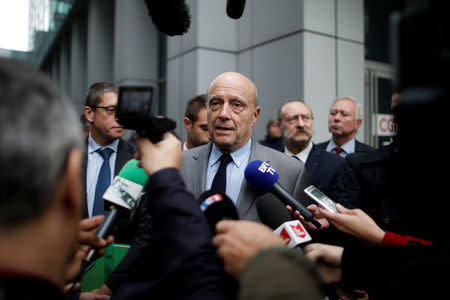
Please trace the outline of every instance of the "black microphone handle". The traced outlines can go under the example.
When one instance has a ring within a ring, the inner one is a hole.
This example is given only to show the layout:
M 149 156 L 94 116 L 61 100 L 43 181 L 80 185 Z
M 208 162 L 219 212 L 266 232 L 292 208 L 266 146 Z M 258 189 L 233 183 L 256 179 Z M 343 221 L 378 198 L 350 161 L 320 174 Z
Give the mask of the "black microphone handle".
M 107 212 L 102 222 L 99 227 L 99 229 L 96 235 L 100 238 L 106 238 L 110 234 L 117 219 L 119 214 L 119 208 L 114 208 Z M 79 281 L 83 275 L 87 272 L 92 263 L 97 259 L 97 248 L 91 248 L 82 263 L 79 275 L 75 278 L 73 282 Z
M 314 218 L 312 213 L 304 206 L 300 203 L 286 190 L 280 185 L 276 182 L 270 191 L 270 192 L 280 199 L 283 204 L 288 205 L 292 207 L 293 211 L 298 210 L 303 217 L 304 217 L 307 222 L 311 222 L 312 224 L 318 228 L 320 228 L 321 224 Z

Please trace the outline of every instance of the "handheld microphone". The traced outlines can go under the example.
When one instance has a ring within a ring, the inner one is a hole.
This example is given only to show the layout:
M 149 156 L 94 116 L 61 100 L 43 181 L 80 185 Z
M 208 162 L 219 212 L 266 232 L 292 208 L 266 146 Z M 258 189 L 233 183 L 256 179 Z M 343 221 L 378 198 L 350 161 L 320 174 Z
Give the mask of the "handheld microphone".
M 307 222 L 310 222 L 318 228 L 322 225 L 314 218 L 312 213 L 304 206 L 300 203 L 285 189 L 277 183 L 279 176 L 277 172 L 267 163 L 259 160 L 255 160 L 247 165 L 244 175 L 249 184 L 258 190 L 264 193 L 270 192 L 280 200 L 283 204 L 291 206 L 294 211 L 297 209 Z
M 232 18 L 233 19 L 239 19 L 243 14 L 245 6 L 246 1 L 244 0 L 227 0 L 226 10 L 228 17 Z
M 280 209 L 280 204 L 269 198 L 262 198 L 257 203 L 257 210 L 261 220 L 264 224 L 274 229 L 274 233 L 281 237 L 284 241 L 287 247 L 290 248 L 298 247 L 303 244 L 312 240 L 312 238 L 306 230 L 299 220 L 292 220 L 288 212 Z
M 153 23 L 157 28 L 161 32 L 166 34 L 170 36 L 182 35 L 188 32 L 191 22 L 191 17 L 189 11 L 189 7 L 184 0 L 144 0 L 147 7 L 149 16 L 151 17 Z
M 128 210 L 134 211 L 142 194 L 142 191 L 148 179 L 148 176 L 145 171 L 137 166 L 140 161 L 132 159 L 125 164 L 106 191 L 103 196 L 104 203 L 107 207 L 107 212 L 102 223 L 100 225 L 96 235 L 100 238 L 105 238 L 110 234 L 115 223 L 118 217 L 123 211 Z M 97 259 L 97 249 L 91 248 L 83 261 L 80 274 L 76 279 L 80 279 L 89 268 L 92 263 Z
M 204 213 L 205 216 L 212 231 L 213 235 L 215 235 L 215 227 L 218 222 L 222 220 L 239 220 L 238 213 L 234 204 L 230 198 L 225 194 L 218 193 L 212 190 L 208 190 L 210 191 L 206 191 L 199 196 L 199 200 L 201 204 L 200 208 Z

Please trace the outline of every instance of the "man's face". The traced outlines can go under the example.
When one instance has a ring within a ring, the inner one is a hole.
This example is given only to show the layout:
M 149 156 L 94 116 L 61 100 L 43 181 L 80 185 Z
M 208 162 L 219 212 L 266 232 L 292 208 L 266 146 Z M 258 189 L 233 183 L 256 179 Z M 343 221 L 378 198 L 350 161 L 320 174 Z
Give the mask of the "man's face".
M 201 109 L 197 116 L 197 121 L 193 123 L 192 122 L 186 127 L 187 133 L 187 139 L 191 147 L 195 147 L 209 143 L 211 137 L 208 130 L 207 117 L 206 109 Z
M 349 137 L 353 138 L 357 130 L 360 126 L 362 121 L 360 119 L 356 120 L 356 106 L 354 102 L 348 99 L 341 99 L 334 104 L 330 110 L 328 127 L 333 136 L 340 137 Z
M 250 139 L 252 132 L 252 127 L 256 124 L 260 111 L 259 107 L 255 108 L 255 88 L 252 82 L 244 76 L 238 73 L 229 72 L 221 75 L 216 78 L 211 85 L 208 93 L 207 108 L 207 114 L 208 128 L 211 136 L 217 147 L 224 152 L 231 152 L 235 151 L 241 147 Z
M 307 146 L 310 141 L 312 137 L 313 132 L 312 121 L 312 114 L 310 110 L 304 103 L 295 101 L 296 102 L 290 102 L 286 104 L 282 107 L 280 112 L 281 120 L 281 129 L 283 133 L 284 140 L 286 145 L 292 145 L 293 147 L 297 147 L 303 149 Z
M 102 108 L 92 108 L 86 107 L 85 110 L 86 117 L 91 123 L 91 127 L 92 135 L 95 141 L 101 145 L 106 145 L 112 142 L 117 138 L 121 138 L 124 132 L 123 126 L 119 125 L 116 118 L 115 113 L 109 113 L 106 109 Z M 100 96 L 100 100 L 97 106 L 108 107 L 117 107 L 118 98 L 117 94 L 113 92 L 107 92 Z

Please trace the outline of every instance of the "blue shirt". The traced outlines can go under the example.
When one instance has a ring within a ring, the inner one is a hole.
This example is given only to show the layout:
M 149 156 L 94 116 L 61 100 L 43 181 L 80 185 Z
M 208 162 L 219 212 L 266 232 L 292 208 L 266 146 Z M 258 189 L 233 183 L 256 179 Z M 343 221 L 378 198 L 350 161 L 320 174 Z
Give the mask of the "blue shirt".
M 249 160 L 251 152 L 251 138 L 249 141 L 240 148 L 230 154 L 233 160 L 232 162 L 228 164 L 226 172 L 227 176 L 226 183 L 226 195 L 236 204 L 244 178 L 244 172 Z M 218 149 L 214 143 L 213 143 L 211 152 L 209 157 L 206 174 L 206 182 L 205 184 L 206 190 L 210 190 L 214 177 L 220 165 L 220 159 L 222 152 Z
M 115 162 L 117 154 L 119 139 L 117 139 L 109 145 L 103 147 L 97 144 L 89 133 L 88 140 L 88 148 L 86 178 L 87 206 L 89 218 L 92 216 L 92 212 L 98 176 L 103 163 L 103 159 L 101 155 L 96 151 L 99 149 L 109 148 L 109 149 L 113 150 L 109 159 L 111 174 L 111 182 L 114 176 L 115 166 Z
M 341 146 L 342 152 L 341 150 L 340 156 L 345 158 L 347 155 L 355 152 L 355 147 L 356 143 L 354 138 L 349 141 Z M 334 142 L 331 138 L 330 141 L 327 146 L 326 149 L 327 152 L 331 152 L 335 154 L 335 148 L 339 147 L 334 143 Z

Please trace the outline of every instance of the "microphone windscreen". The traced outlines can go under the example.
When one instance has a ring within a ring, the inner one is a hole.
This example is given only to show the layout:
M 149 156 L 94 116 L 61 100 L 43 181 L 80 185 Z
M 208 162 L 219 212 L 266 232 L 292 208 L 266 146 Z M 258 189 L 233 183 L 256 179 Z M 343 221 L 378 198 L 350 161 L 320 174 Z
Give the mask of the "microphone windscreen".
M 242 15 L 244 11 L 246 0 L 227 0 L 226 10 L 227 14 L 230 18 L 237 19 L 239 19 Z
M 268 197 L 263 197 L 258 200 L 257 205 L 257 211 L 262 223 L 268 226 L 274 230 L 278 228 L 282 223 L 286 222 L 293 220 L 283 204 L 279 201 L 274 201 L 275 199 Z
M 138 166 L 139 161 L 131 158 L 123 167 L 103 195 L 103 199 L 106 201 L 127 209 L 133 209 L 138 205 L 136 205 L 148 180 L 148 176 L 144 169 L 139 167 Z M 104 203 L 104 205 L 110 205 L 105 203 Z
M 249 163 L 246 168 L 244 174 L 245 178 L 249 184 L 258 190 L 265 193 L 270 191 L 271 189 L 278 180 L 279 176 L 275 170 L 267 163 L 259 160 L 256 160 Z
M 225 194 L 219 193 L 209 190 L 201 194 L 199 198 L 200 203 L 200 207 L 204 214 L 214 235 L 215 233 L 215 227 L 218 222 L 225 219 L 239 220 L 238 213 L 234 204 L 230 198 Z
M 191 17 L 189 11 L 189 6 L 185 2 L 185 0 L 144 0 L 147 7 L 149 16 L 151 17 L 152 21 L 159 31 L 166 34 L 170 36 L 182 35 L 188 32 L 190 25 L 191 21 Z
M 137 166 L 140 161 L 139 161 L 135 159 L 131 159 L 124 165 L 118 174 L 121 177 L 143 186 L 145 186 L 146 183 L 148 179 L 148 176 L 144 169 Z

